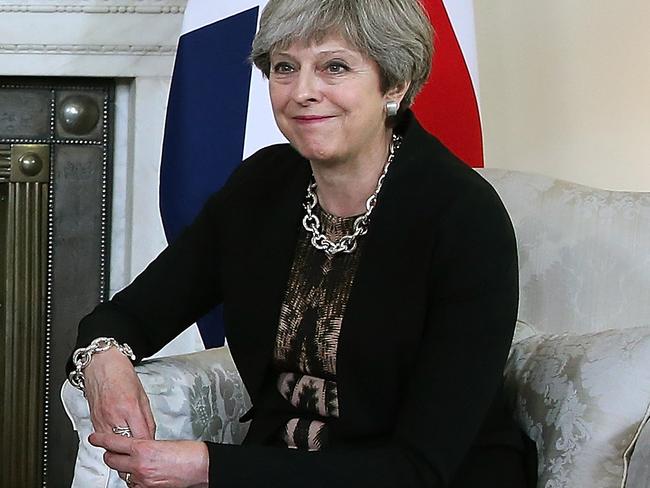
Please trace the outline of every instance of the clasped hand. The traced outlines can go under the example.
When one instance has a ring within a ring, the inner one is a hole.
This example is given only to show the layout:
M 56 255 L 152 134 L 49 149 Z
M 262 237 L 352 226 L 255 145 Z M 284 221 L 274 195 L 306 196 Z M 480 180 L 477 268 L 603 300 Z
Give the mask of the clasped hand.
M 141 488 L 156 487 L 179 488 L 208 486 L 208 452 L 205 443 L 197 441 L 155 441 L 155 424 L 148 398 L 130 361 L 115 348 L 95 355 L 84 372 L 86 393 L 95 432 L 88 438 L 92 445 L 105 449 L 104 460 L 108 466 L 118 471 L 123 480 L 129 472 L 130 486 Z M 113 427 L 128 427 L 133 437 L 126 437 L 113 433 Z
M 145 439 L 129 438 L 111 433 L 92 433 L 89 438 L 91 444 L 106 449 L 104 456 L 105 463 L 110 467 L 121 473 L 131 473 L 131 486 L 147 488 L 152 487 L 178 488 L 195 487 L 208 488 L 207 474 L 208 470 L 208 453 L 207 448 L 203 442 L 193 441 L 161 441 Z

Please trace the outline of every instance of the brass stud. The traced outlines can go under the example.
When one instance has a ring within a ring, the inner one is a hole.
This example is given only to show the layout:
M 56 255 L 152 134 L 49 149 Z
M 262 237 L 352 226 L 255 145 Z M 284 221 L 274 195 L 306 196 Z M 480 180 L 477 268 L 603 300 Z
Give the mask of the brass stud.
M 18 166 L 21 172 L 26 176 L 31 177 L 35 177 L 42 171 L 43 167 L 43 162 L 39 155 L 33 152 L 29 152 L 22 155 L 18 160 Z
M 50 174 L 50 167 L 49 163 L 50 153 L 50 149 L 48 144 L 11 144 L 11 159 L 10 182 L 39 182 L 44 183 L 48 182 Z
M 99 120 L 99 109 L 94 99 L 84 95 L 70 95 L 61 102 L 58 114 L 58 119 L 61 126 L 66 132 L 77 135 L 84 135 L 90 133 L 96 126 Z

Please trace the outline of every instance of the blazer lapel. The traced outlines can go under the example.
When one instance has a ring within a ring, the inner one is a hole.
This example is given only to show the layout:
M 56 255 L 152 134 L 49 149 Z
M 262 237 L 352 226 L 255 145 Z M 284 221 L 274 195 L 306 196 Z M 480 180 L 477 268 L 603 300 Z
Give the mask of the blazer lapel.
M 419 161 L 430 146 L 417 122 L 413 120 L 409 124 L 403 145 L 390 168 L 371 221 L 341 329 L 337 359 L 338 392 L 341 417 L 336 428 L 338 435 L 354 432 L 356 437 L 366 431 L 370 432 L 385 419 L 378 419 L 374 416 L 389 409 L 374 408 L 374 402 L 396 401 L 394 397 L 405 378 L 399 377 L 400 363 L 407 364 L 417 348 L 422 326 L 411 326 L 413 330 L 404 330 L 404 324 L 424 324 L 429 255 L 433 237 L 429 231 L 432 227 L 426 224 L 429 215 L 427 204 L 430 196 L 421 191 L 427 185 L 420 185 Z

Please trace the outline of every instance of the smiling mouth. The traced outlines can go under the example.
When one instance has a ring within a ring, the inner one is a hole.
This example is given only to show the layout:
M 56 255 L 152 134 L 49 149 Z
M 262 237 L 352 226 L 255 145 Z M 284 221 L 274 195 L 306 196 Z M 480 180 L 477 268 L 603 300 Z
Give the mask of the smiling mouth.
M 309 115 L 306 115 L 302 116 L 297 116 L 293 117 L 293 119 L 299 122 L 306 123 L 315 123 L 320 122 L 334 118 L 333 116 L 329 116 Z

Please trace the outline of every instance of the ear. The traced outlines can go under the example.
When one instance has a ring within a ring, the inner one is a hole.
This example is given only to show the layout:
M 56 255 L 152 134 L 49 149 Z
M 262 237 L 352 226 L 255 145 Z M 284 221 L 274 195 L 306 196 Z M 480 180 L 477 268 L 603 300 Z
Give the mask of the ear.
M 412 82 L 408 81 L 399 84 L 394 87 L 389 89 L 384 95 L 385 101 L 395 101 L 401 104 L 402 101 Z

